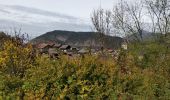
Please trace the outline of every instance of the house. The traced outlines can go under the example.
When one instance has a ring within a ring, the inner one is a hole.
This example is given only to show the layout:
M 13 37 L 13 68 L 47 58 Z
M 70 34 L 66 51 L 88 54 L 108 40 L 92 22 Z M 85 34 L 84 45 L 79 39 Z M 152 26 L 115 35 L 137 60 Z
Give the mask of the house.
M 74 47 L 70 48 L 72 49 L 67 50 L 67 52 L 72 52 L 73 54 L 77 54 L 78 50 L 78 48 Z
M 71 52 L 67 52 L 68 57 L 69 56 L 73 56 L 73 53 Z
M 74 51 L 78 51 L 78 48 L 74 47 L 72 47 L 71 50 Z
M 111 49 L 106 50 L 109 52 L 107 53 L 113 53 L 115 51 Z
M 51 59 L 52 58 L 58 58 L 59 55 L 55 48 L 49 48 L 48 53 Z
M 128 46 L 126 42 L 124 42 L 121 44 L 121 48 L 125 50 L 129 49 L 128 48 Z
M 37 45 L 37 49 L 38 48 L 40 53 L 48 53 L 49 48 L 50 48 L 52 47 L 48 44 L 44 43 L 41 43 Z
M 91 49 L 90 52 L 92 53 L 96 53 L 96 50 L 95 49 Z
M 62 45 L 63 44 L 55 43 L 56 44 L 52 47 L 59 49 Z
M 77 52 L 80 54 L 86 54 L 90 52 L 86 49 L 84 48 L 80 50 Z
M 65 51 L 69 50 L 70 48 L 71 50 L 71 46 L 69 45 L 62 45 L 60 48 L 60 50 Z
M 55 45 L 55 42 L 48 42 L 45 44 L 47 44 L 52 47 Z

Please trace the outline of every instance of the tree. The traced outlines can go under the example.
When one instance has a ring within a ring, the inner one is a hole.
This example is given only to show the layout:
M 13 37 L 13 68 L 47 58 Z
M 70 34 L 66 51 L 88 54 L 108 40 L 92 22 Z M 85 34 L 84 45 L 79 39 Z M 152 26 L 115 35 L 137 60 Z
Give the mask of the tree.
M 152 20 L 153 28 L 153 29 L 160 33 L 165 35 L 165 36 L 169 33 L 170 29 L 170 1 L 168 0 L 145 0 L 145 3 L 150 16 L 151 22 Z
M 113 30 L 117 30 L 120 34 L 120 35 L 125 36 L 133 34 L 138 41 L 142 41 L 143 39 L 143 30 L 146 29 L 148 30 L 146 24 L 145 24 L 147 20 L 152 24 L 149 31 L 150 31 L 153 33 L 162 33 L 160 34 L 165 35 L 166 37 L 170 30 L 170 0 L 147 0 L 133 3 L 129 3 L 122 0 L 113 8 L 113 11 L 110 11 L 102 9 L 101 8 L 94 11 L 93 14 L 92 18 L 92 22 L 97 32 L 99 33 L 102 40 L 102 42 L 104 37 L 103 34 L 107 34 Z
M 14 37 L 9 37 L 3 41 L 2 45 L 0 48 L 1 49 L 0 54 L 0 78 L 3 79 L 1 83 L 0 81 L 0 90 L 3 90 L 2 94 L 4 94 L 5 95 L 1 97 L 3 97 L 10 96 L 13 92 L 13 95 L 18 95 L 20 99 L 18 100 L 23 100 L 25 94 L 23 89 L 22 88 L 22 87 L 24 83 L 23 81 L 25 77 L 26 71 L 33 66 L 35 61 L 34 62 L 35 56 L 33 52 L 33 49 L 31 44 L 26 44 L 22 38 L 22 36 L 20 39 L 19 35 Z
M 143 20 L 142 22 L 143 16 L 143 5 L 142 5 L 138 3 L 133 4 L 129 4 L 126 2 L 121 1 L 118 5 L 113 8 L 113 11 L 108 10 L 98 9 L 93 12 L 92 18 L 92 22 L 96 30 L 100 35 L 100 39 L 101 39 L 103 45 L 104 43 L 103 44 L 104 36 L 104 35 L 108 35 L 112 30 L 116 30 L 120 32 L 121 33 L 123 32 L 124 34 L 124 36 L 126 36 L 130 34 L 135 34 L 135 36 L 138 41 L 142 40 L 143 24 Z M 121 35 L 123 34 L 119 34 Z
M 100 8 L 96 10 L 95 10 L 92 15 L 91 18 L 93 24 L 95 29 L 99 35 L 99 38 L 101 43 L 101 47 L 103 48 L 105 44 L 105 35 L 106 35 L 110 34 L 111 28 L 111 12 L 109 10 L 105 10 Z
M 143 18 L 143 5 L 139 4 L 140 3 L 128 4 L 128 3 L 121 0 L 121 1 L 118 5 L 113 8 L 113 20 L 112 24 L 114 28 L 115 27 L 119 32 L 123 32 L 125 36 L 129 35 L 130 34 L 134 34 L 134 35 L 138 41 L 142 40 L 143 37 L 142 36 L 143 28 L 144 24 L 142 20 Z

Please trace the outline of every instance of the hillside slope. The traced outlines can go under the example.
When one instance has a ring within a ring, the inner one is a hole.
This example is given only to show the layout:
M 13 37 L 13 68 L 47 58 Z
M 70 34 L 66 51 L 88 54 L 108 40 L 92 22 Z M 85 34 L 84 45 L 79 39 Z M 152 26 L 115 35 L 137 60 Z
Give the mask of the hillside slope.
M 80 32 L 66 31 L 54 30 L 56 31 L 48 32 L 38 37 L 35 38 L 30 42 L 35 43 L 51 41 L 64 44 L 68 44 L 76 47 L 83 47 L 87 46 L 98 47 L 100 46 L 100 43 L 98 34 L 97 34 L 93 32 Z M 106 36 L 106 48 L 119 48 L 123 40 L 122 38 L 118 37 Z

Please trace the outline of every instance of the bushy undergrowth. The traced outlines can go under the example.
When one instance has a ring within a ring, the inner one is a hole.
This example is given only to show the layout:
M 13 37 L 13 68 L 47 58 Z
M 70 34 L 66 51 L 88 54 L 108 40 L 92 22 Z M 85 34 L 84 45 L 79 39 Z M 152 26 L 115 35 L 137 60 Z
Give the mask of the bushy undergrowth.
M 43 56 L 34 54 L 31 45 L 27 44 L 20 44 L 16 41 L 9 40 L 4 43 L 0 52 L 0 99 L 5 100 L 46 100 L 168 100 L 170 97 L 170 49 L 166 47 L 169 45 L 162 45 L 158 43 L 154 42 L 131 44 L 128 50 L 120 50 L 120 53 L 117 60 L 111 57 L 105 58 L 99 55 L 90 55 L 75 57 L 62 56 L 57 60 L 48 58 L 47 56 Z

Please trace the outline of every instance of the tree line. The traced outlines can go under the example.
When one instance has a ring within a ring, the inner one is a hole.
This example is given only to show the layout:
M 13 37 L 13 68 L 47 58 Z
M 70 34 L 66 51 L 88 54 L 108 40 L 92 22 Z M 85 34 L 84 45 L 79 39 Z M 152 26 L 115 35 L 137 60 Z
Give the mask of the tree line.
M 114 34 L 117 33 L 121 36 L 125 37 L 133 34 L 135 36 L 135 40 L 140 41 L 142 41 L 144 37 L 143 38 L 144 30 L 150 31 L 149 32 L 152 34 L 157 38 L 159 34 L 156 33 L 160 33 L 161 35 L 165 35 L 165 37 L 169 34 L 170 28 L 170 1 L 168 0 L 147 0 L 133 1 L 133 3 L 126 2 L 125 0 L 121 0 L 119 3 L 114 6 L 112 10 L 107 10 L 100 8 L 93 11 L 91 18 L 95 29 L 100 35 L 101 45 L 104 45 L 104 35 Z M 126 39 L 125 41 L 127 42 L 130 40 Z

